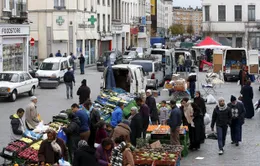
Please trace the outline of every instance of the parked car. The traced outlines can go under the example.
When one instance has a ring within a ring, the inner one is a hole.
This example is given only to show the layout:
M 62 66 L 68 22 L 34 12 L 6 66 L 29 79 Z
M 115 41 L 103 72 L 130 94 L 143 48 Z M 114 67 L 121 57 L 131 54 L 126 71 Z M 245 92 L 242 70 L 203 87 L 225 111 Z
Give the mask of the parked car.
M 138 58 L 138 53 L 135 51 L 131 51 L 127 50 L 124 52 L 123 59 L 123 63 L 126 64 L 130 63 L 133 59 Z
M 145 74 L 143 69 L 142 66 L 138 65 L 126 64 L 119 64 L 121 65 L 116 65 L 112 66 L 114 78 L 115 78 L 116 87 L 124 89 L 126 92 L 133 93 L 139 93 L 145 90 L 147 82 Z M 106 68 L 103 73 L 103 75 L 101 81 L 101 89 L 106 89 L 107 87 L 107 79 L 106 79 L 108 75 L 107 68 Z
M 57 88 L 61 81 L 62 83 L 65 72 L 66 74 L 68 67 L 72 67 L 69 64 L 69 59 L 64 57 L 51 57 L 53 58 L 48 58 L 43 61 L 40 66 L 36 73 L 36 78 L 40 79 L 39 80 L 39 86 L 42 88 Z
M 152 88 L 156 90 L 157 90 L 160 84 L 161 86 L 164 82 L 164 79 L 162 67 L 161 63 L 159 61 L 147 60 L 133 60 L 135 61 L 131 61 L 130 64 L 138 65 L 142 66 L 146 76 L 147 76 L 147 82 L 146 89 L 148 89 Z
M 6 71 L 0 73 L 0 98 L 8 98 L 11 100 L 9 101 L 14 101 L 17 99 L 17 95 L 24 93 L 28 93 L 30 95 L 28 96 L 33 96 L 35 92 L 36 87 L 37 87 L 39 82 L 38 79 L 32 77 L 28 72 L 20 71 Z
M 117 51 L 106 51 L 98 58 L 97 63 L 97 70 L 100 71 L 104 71 L 105 67 L 107 67 L 108 64 L 106 63 L 110 61 L 110 64 L 113 65 L 119 64 L 123 63 L 123 59 L 122 54 L 121 52 L 116 50 Z

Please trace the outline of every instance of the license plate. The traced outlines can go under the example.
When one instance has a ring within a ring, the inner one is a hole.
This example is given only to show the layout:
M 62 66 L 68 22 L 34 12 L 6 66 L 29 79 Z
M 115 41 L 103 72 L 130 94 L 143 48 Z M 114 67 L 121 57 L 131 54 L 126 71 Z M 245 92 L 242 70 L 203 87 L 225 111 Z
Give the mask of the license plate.
M 12 152 L 5 150 L 4 149 L 4 154 L 9 156 L 13 156 L 13 152 Z
M 97 62 L 97 64 L 101 64 L 101 62 Z
M 230 70 L 226 70 L 226 73 L 230 73 Z

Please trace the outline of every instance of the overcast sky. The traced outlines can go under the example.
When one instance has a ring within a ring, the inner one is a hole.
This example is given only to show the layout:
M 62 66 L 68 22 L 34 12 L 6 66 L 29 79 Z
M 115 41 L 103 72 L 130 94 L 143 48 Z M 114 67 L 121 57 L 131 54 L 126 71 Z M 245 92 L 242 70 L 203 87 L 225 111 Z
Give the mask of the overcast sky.
M 190 7 L 188 6 L 197 7 L 195 6 L 201 7 L 201 0 L 173 0 L 173 6 Z

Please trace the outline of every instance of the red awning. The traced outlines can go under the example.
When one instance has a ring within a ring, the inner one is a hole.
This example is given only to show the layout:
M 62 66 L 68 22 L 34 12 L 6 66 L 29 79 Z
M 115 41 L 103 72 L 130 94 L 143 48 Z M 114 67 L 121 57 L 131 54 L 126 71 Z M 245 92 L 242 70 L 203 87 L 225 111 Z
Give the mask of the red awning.
M 221 44 L 211 38 L 212 37 L 207 36 L 206 38 L 196 45 L 197 46 L 205 46 L 210 45 L 221 46 Z

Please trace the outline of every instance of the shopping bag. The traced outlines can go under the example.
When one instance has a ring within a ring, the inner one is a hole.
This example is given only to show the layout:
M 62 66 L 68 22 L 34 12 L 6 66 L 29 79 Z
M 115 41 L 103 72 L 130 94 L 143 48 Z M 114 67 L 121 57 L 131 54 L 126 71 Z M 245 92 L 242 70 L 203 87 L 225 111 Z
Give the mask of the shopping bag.
M 209 124 L 211 120 L 210 117 L 210 116 L 207 112 L 204 117 L 204 124 L 205 126 Z
M 59 162 L 58 160 L 59 166 L 70 166 L 70 163 L 66 161 L 62 158 L 61 160 L 60 158 Z
M 216 100 L 213 95 L 209 94 L 207 97 L 207 104 L 216 104 Z
M 57 137 L 61 139 L 66 143 L 67 143 L 67 137 L 64 131 L 62 130 L 64 129 L 60 129 L 57 134 Z

